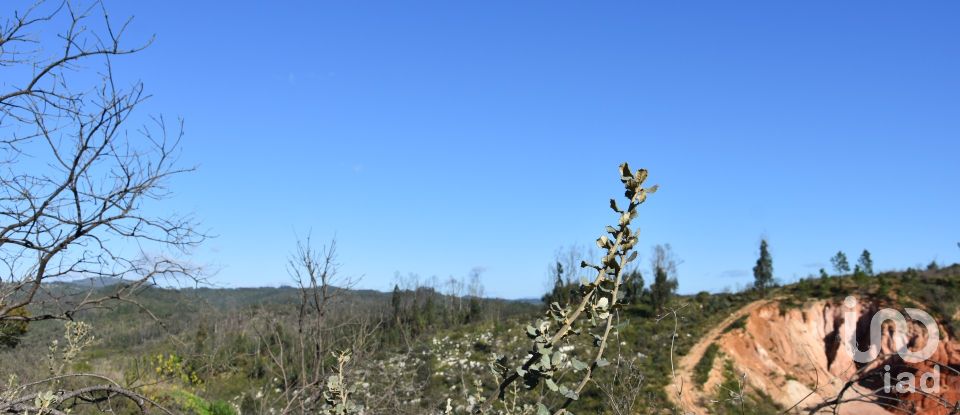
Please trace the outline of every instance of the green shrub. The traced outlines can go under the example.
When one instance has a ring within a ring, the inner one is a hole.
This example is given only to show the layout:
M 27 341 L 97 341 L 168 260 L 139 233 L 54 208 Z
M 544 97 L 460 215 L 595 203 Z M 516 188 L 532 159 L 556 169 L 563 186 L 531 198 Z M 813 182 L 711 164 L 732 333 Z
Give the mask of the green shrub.
M 12 320 L 0 320 L 0 347 L 7 348 L 15 348 L 20 342 L 22 337 L 26 334 L 28 327 L 28 323 L 24 321 L 20 321 Z M 8 316 L 15 317 L 27 317 L 30 315 L 24 307 L 19 307 L 9 311 Z M 0 309 L 4 305 L 0 302 Z
M 182 413 L 196 415 L 237 415 L 236 411 L 229 403 L 219 400 L 210 402 L 194 394 L 184 390 L 176 390 L 170 393 L 170 397 L 181 409 Z
M 694 380 L 697 386 L 702 388 L 703 385 L 708 381 L 710 372 L 714 364 L 715 359 L 719 353 L 719 348 L 716 343 L 711 343 L 705 351 L 703 355 L 694 368 Z
M 725 328 L 724 327 L 723 333 L 727 333 L 734 330 L 739 329 L 745 329 L 748 316 L 744 315 L 739 318 L 733 322 Z

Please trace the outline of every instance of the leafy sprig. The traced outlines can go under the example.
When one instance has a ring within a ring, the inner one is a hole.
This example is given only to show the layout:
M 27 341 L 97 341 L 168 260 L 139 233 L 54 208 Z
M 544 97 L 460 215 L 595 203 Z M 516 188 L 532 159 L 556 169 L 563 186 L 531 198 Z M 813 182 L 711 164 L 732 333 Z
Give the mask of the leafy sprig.
M 620 179 L 625 187 L 624 196 L 627 200 L 627 207 L 621 210 L 616 199 L 610 199 L 610 208 L 619 216 L 617 226 L 606 226 L 606 233 L 596 240 L 597 247 L 606 251 L 598 265 L 583 261 L 580 267 L 593 269 L 597 272 L 593 280 L 581 279 L 579 290 L 581 295 L 579 302 L 563 305 L 556 302 L 550 304 L 546 319 L 541 319 L 526 327 L 526 334 L 533 342 L 528 356 L 523 363 L 512 369 L 501 363 L 494 366 L 501 380 L 495 391 L 474 411 L 478 414 L 488 412 L 497 401 L 502 400 L 509 386 L 520 380 L 528 388 L 534 388 L 542 382 L 549 390 L 563 396 L 564 400 L 552 414 L 558 415 L 567 413 L 567 408 L 578 399 L 596 369 L 609 365 L 608 361 L 603 357 L 610 334 L 614 327 L 614 311 L 620 308 L 624 294 L 621 290 L 624 268 L 638 257 L 634 249 L 638 242 L 638 233 L 631 229 L 630 224 L 638 215 L 637 209 L 646 199 L 648 195 L 657 191 L 657 186 L 643 187 L 649 173 L 644 168 L 633 172 L 625 162 L 619 166 Z M 570 362 L 573 369 L 582 373 L 580 380 L 571 387 L 558 383 L 558 372 L 563 356 L 556 346 L 569 336 L 579 336 L 584 332 L 582 324 L 588 322 L 595 350 L 589 363 L 572 358 Z M 538 415 L 546 415 L 552 412 L 542 403 L 538 403 Z

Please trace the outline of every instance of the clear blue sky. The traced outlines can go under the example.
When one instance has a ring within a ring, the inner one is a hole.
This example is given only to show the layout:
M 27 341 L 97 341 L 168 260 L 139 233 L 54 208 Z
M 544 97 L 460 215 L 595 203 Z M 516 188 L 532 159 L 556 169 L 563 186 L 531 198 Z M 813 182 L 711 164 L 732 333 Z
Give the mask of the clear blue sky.
M 283 266 L 298 233 L 322 240 L 338 235 L 344 274 L 364 277 L 360 286 L 389 290 L 395 271 L 446 278 L 482 265 L 488 294 L 507 297 L 539 297 L 553 252 L 562 245 L 591 243 L 613 219 L 606 200 L 621 193 L 615 167 L 623 161 L 649 169 L 662 190 L 643 207 L 640 221 L 644 265 L 652 244 L 669 242 L 684 261 L 679 269 L 680 291 L 719 290 L 748 283 L 761 235 L 770 238 L 777 277 L 787 281 L 817 271 L 840 248 L 855 258 L 864 247 L 872 251 L 877 268 L 902 268 L 932 261 L 960 262 L 960 34 L 960 3 L 955 1 L 497 2 L 274 2 L 116 1 L 107 2 L 113 16 L 136 15 L 131 37 L 157 36 L 156 44 L 139 56 L 118 62 L 118 71 L 141 78 L 154 96 L 148 110 L 186 118 L 185 164 L 198 163 L 199 171 L 172 184 L 178 195 L 163 208 L 194 212 L 218 236 L 197 252 L 197 259 L 222 268 L 215 280 L 225 286 L 276 285 L 289 282 Z

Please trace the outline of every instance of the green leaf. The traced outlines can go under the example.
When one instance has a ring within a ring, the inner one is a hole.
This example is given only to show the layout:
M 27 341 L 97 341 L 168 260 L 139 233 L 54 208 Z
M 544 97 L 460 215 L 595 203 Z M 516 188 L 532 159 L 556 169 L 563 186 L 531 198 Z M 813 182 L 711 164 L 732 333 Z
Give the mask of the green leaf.
M 535 348 L 537 352 L 538 353 L 544 355 L 545 358 L 548 353 L 550 353 L 550 348 L 545 344 L 547 343 L 538 342 L 535 344 Z
M 546 385 L 550 390 L 555 392 L 559 390 L 559 388 L 557 384 L 551 379 L 546 379 L 545 382 Z
M 526 328 L 526 332 L 528 336 L 532 337 L 536 337 L 537 335 L 537 329 L 530 325 L 529 324 Z
M 588 368 L 587 364 L 575 358 L 571 358 L 571 363 L 574 369 L 575 370 L 580 371 L 578 370 L 583 370 Z
M 551 358 L 555 365 L 556 364 L 560 362 L 562 358 L 562 353 L 559 351 L 555 351 L 551 357 Z
M 328 377 L 327 384 L 328 389 L 335 391 L 340 390 L 341 386 L 339 379 L 336 375 L 332 375 Z
M 604 367 L 609 365 L 610 364 L 605 358 L 601 358 L 596 361 L 597 368 L 598 367 Z
M 543 404 L 538 402 L 537 407 L 537 415 L 550 415 L 549 409 Z
M 659 187 L 658 185 L 654 185 L 646 189 L 646 191 L 649 195 L 650 194 L 656 193 Z
M 635 260 L 638 256 L 638 252 L 636 251 L 632 251 L 627 260 L 627 262 L 631 262 Z

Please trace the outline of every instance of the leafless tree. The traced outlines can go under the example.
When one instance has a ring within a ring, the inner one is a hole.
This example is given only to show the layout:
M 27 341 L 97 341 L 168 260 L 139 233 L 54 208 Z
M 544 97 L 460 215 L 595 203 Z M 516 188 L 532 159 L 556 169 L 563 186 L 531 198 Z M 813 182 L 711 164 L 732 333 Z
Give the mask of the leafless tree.
M 289 322 L 276 313 L 267 312 L 260 315 L 258 334 L 269 363 L 267 369 L 284 382 L 280 399 L 281 413 L 325 413 L 332 390 L 329 377 L 337 377 L 337 385 L 341 385 L 352 362 L 364 356 L 380 323 L 367 313 L 350 313 L 349 304 L 340 300 L 357 281 L 340 275 L 335 239 L 319 250 L 313 247 L 311 238 L 297 241 L 296 249 L 288 261 L 288 272 L 298 289 L 299 299 L 295 321 Z M 346 399 L 349 390 L 335 390 L 337 399 Z M 332 354 L 337 357 L 337 366 L 330 366 L 328 357 Z M 293 335 L 287 335 L 286 326 L 291 326 Z M 331 313 L 336 301 L 337 313 Z
M 199 271 L 178 258 L 205 239 L 191 216 L 157 214 L 146 206 L 170 195 L 166 187 L 171 177 L 192 170 L 177 166 L 183 123 L 169 126 L 162 116 L 148 117 L 144 126 L 134 118 L 135 111 L 148 97 L 139 81 L 126 86 L 114 75 L 112 60 L 141 51 L 152 43 L 152 39 L 130 44 L 125 37 L 130 20 L 116 24 L 99 1 L 80 6 L 71 1 L 56 2 L 38 1 L 28 8 L 11 12 L 0 24 L 0 70 L 4 70 L 4 81 L 0 85 L 0 322 L 72 319 L 83 310 L 105 308 L 118 303 L 137 303 L 134 294 L 149 284 L 173 284 L 200 279 Z M 127 396 L 145 411 L 141 397 L 112 383 L 70 392 L 81 400 L 97 401 L 96 396 Z M 34 411 L 29 395 L 0 403 L 0 412 Z M 56 414 L 67 400 L 62 397 L 48 411 Z M 55 283 L 87 279 L 95 281 L 88 285 Z
M 671 245 L 669 244 L 658 244 L 653 247 L 650 261 L 651 271 L 655 274 L 657 269 L 662 269 L 669 278 L 676 278 L 678 265 L 682 263 L 678 258 L 674 252 Z
M 478 299 L 483 297 L 485 293 L 484 287 L 481 281 L 481 277 L 485 269 L 482 267 L 474 267 L 469 274 L 469 280 L 468 284 L 467 293 L 470 297 Z

